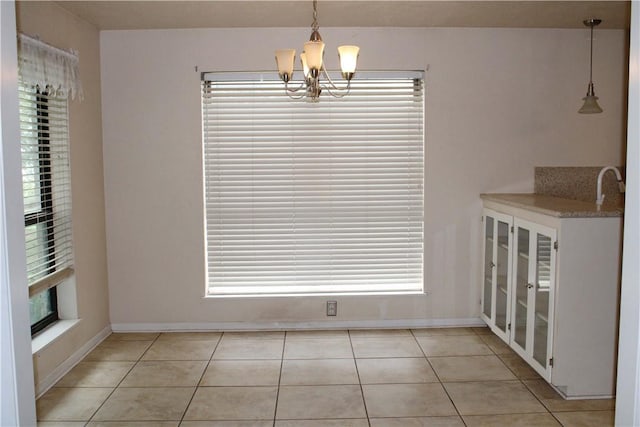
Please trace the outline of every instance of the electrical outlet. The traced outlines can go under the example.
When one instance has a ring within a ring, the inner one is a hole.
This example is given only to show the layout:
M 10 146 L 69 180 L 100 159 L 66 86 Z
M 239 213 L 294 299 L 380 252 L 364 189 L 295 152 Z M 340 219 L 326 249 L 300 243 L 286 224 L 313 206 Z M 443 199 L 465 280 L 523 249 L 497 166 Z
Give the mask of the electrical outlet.
M 327 301 L 327 316 L 337 316 L 337 301 Z

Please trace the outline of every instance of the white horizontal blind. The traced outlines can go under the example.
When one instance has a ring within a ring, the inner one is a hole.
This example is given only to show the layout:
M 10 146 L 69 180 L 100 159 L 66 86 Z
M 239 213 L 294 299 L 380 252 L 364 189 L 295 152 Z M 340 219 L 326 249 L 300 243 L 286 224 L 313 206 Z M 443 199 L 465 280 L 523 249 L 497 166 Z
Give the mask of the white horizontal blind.
M 30 286 L 55 272 L 73 266 L 71 219 L 71 191 L 69 163 L 67 97 L 63 96 L 49 96 L 45 90 L 41 94 L 34 85 L 19 84 L 19 103 L 21 138 L 22 166 L 28 281 Z
M 351 94 L 340 100 L 322 94 L 319 104 L 292 100 L 285 96 L 282 82 L 223 78 L 217 81 L 215 73 L 209 73 L 203 79 L 203 125 L 208 278 L 208 294 L 302 294 L 421 291 L 423 286 L 423 77 L 421 72 L 395 78 L 391 76 L 353 80 Z

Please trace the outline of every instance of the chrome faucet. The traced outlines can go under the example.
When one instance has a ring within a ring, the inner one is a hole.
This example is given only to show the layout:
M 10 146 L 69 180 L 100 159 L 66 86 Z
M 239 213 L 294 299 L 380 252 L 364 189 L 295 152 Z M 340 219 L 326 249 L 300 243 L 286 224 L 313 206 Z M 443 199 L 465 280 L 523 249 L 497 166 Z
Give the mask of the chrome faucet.
M 602 168 L 598 175 L 597 180 L 597 191 L 596 204 L 599 210 L 603 203 L 605 196 L 602 192 L 602 180 L 605 173 L 610 170 L 615 173 L 620 193 L 625 193 L 625 185 L 622 178 L 620 171 L 616 167 L 612 166 L 607 166 Z

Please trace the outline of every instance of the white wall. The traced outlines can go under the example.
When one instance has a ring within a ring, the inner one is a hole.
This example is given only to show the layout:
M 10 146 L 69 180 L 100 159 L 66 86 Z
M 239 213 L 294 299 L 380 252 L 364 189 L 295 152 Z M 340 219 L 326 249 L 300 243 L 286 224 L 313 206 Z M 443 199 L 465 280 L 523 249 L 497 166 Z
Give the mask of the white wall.
M 69 128 L 70 138 L 74 263 L 76 288 L 75 295 L 79 324 L 55 341 L 35 354 L 33 359 L 36 385 L 39 390 L 51 384 L 64 370 L 70 368 L 74 358 L 78 359 L 91 343 L 109 331 L 107 272 L 104 199 L 100 79 L 100 56 L 99 33 L 97 28 L 69 13 L 53 2 L 29 2 L 16 3 L 17 30 L 38 37 L 45 42 L 64 49 L 73 48 L 79 52 L 81 80 L 83 84 L 84 99 L 69 100 Z M 10 184 L 20 186 L 21 182 Z
M 585 30 L 521 29 L 327 29 L 322 30 L 329 68 L 337 68 L 336 45 L 344 43 L 361 45 L 359 69 L 429 69 L 426 85 L 425 198 L 425 296 L 371 297 L 341 297 L 337 321 L 386 322 L 385 324 L 466 322 L 479 316 L 480 201 L 478 195 L 483 192 L 532 192 L 534 166 L 623 164 L 626 93 L 626 33 L 620 30 L 598 30 L 594 46 L 594 82 L 604 113 L 599 115 L 577 115 L 588 81 L 589 32 Z M 220 29 L 101 32 L 103 127 L 110 312 L 114 328 L 201 327 L 230 322 L 254 322 L 272 326 L 284 322 L 325 322 L 324 298 L 215 299 L 203 299 L 205 282 L 199 83 L 199 71 L 274 70 L 273 50 L 278 47 L 298 47 L 308 38 L 308 28 L 298 29 Z

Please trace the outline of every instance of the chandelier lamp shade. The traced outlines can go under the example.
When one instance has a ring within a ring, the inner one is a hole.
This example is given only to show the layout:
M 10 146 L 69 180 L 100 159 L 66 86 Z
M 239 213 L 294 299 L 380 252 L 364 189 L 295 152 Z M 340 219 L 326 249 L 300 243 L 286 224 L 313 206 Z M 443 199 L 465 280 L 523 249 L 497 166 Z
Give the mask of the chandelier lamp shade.
M 305 43 L 300 57 L 304 79 L 298 87 L 291 88 L 290 83 L 293 78 L 296 49 L 277 49 L 275 55 L 279 76 L 285 84 L 285 90 L 288 96 L 294 99 L 300 99 L 305 98 L 312 102 L 318 102 L 324 88 L 332 97 L 341 98 L 348 94 L 351 86 L 351 80 L 355 74 L 359 52 L 359 46 L 346 45 L 338 47 L 338 51 L 342 76 L 346 81 L 346 87 L 340 88 L 332 81 L 326 69 L 323 61 L 325 44 L 319 32 L 319 25 L 317 19 L 317 0 L 313 0 L 313 14 L 312 31 L 309 41 Z M 321 78 L 328 80 L 326 84 L 321 82 Z
M 593 18 L 583 21 L 585 26 L 590 27 L 590 74 L 587 93 L 583 99 L 584 103 L 578 112 L 582 114 L 589 114 L 602 113 L 603 109 L 599 106 L 597 100 L 599 99 L 596 95 L 595 97 L 594 86 L 592 79 L 593 57 L 593 29 L 603 21 Z

